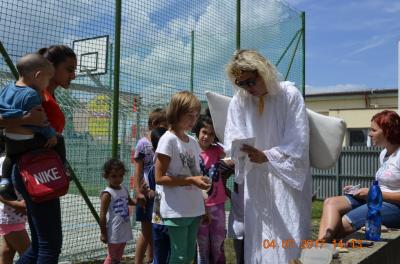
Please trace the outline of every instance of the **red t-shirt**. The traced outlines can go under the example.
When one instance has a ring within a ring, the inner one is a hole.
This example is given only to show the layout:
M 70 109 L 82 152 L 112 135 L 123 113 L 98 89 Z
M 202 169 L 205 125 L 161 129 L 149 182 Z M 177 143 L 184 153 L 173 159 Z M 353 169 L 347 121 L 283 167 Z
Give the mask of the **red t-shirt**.
M 51 126 L 55 129 L 57 133 L 62 133 L 64 129 L 65 125 L 65 117 L 58 104 L 54 96 L 52 96 L 46 89 L 43 94 L 43 99 L 42 106 L 44 109 L 46 113 L 49 122 Z

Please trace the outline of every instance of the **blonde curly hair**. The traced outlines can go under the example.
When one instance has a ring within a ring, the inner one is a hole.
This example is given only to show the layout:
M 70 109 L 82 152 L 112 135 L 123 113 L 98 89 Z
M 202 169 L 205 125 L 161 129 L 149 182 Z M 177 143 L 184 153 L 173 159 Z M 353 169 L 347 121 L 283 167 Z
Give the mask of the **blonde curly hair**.
M 248 50 L 245 49 L 241 50 L 237 50 L 234 55 L 230 61 L 227 65 L 225 70 L 227 75 L 229 79 L 232 83 L 237 93 L 245 95 L 249 93 L 244 89 L 239 89 L 235 82 L 237 78 L 240 78 L 240 75 L 244 72 L 256 72 L 263 78 L 268 94 L 276 94 L 280 89 L 278 73 L 274 65 L 267 59 L 258 52 L 254 50 Z

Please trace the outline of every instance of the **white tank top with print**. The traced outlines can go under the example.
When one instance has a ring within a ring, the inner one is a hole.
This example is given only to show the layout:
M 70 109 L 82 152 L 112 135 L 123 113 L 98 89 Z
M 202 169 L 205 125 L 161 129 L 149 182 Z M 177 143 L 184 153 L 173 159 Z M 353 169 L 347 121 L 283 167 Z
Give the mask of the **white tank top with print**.
M 129 195 L 128 191 L 125 187 L 121 185 L 121 189 L 113 189 L 108 187 L 102 192 L 106 192 L 111 195 L 111 199 L 108 210 L 107 217 L 107 223 L 108 243 L 123 243 L 133 239 L 132 231 L 129 214 L 128 205 L 128 201 Z

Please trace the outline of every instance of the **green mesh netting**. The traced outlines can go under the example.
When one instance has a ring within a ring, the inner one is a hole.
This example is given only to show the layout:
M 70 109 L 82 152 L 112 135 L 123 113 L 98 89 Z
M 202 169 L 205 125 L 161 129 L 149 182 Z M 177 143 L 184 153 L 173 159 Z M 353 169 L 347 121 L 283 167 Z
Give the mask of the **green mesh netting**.
M 134 169 L 131 160 L 131 151 L 137 140 L 146 133 L 148 113 L 154 108 L 167 105 L 172 94 L 182 90 L 192 90 L 204 102 L 206 90 L 232 96 L 232 88 L 224 74 L 224 67 L 237 47 L 236 24 L 237 1 L 221 0 L 193 1 L 178 0 L 150 0 L 146 1 L 122 1 L 120 84 L 118 128 L 118 153 L 129 168 L 124 183 L 130 186 Z M 97 211 L 99 210 L 99 193 L 106 186 L 101 174 L 102 163 L 111 157 L 112 101 L 114 85 L 115 2 L 107 0 L 102 1 L 86 0 L 67 1 L 1 0 L 0 5 L 0 39 L 13 63 L 22 55 L 53 44 L 67 44 L 79 52 L 77 77 L 68 90 L 58 89 L 56 95 L 66 116 L 67 124 L 64 134 L 66 141 L 68 159 Z M 301 13 L 281 1 L 271 0 L 241 0 L 241 48 L 250 48 L 259 50 L 277 65 L 283 79 L 294 81 L 299 88 L 304 90 L 303 62 L 304 58 L 302 18 Z M 100 231 L 95 220 L 74 184 L 72 184 L 68 195 L 62 198 L 64 241 L 61 259 L 72 261 L 92 259 L 103 256 L 106 251 L 99 238 Z M 14 79 L 3 57 L 0 60 L 0 83 L 1 87 Z M 132 252 L 135 246 L 129 245 L 125 251 Z M 132 221 L 136 237 L 138 225 Z

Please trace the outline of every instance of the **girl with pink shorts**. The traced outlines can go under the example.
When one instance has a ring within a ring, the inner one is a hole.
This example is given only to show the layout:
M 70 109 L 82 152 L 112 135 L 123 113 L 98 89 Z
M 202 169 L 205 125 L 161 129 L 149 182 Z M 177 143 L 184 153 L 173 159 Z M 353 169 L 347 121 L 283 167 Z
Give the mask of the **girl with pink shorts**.
M 26 214 L 26 208 L 25 201 L 21 199 L 13 201 L 4 200 L 0 195 L 0 234 L 3 238 L 0 249 L 0 263 L 7 264 L 12 264 L 16 251 L 21 256 L 28 248 L 30 244 L 30 240 L 26 228 L 27 217 Z M 1 166 L 4 160 L 4 156 L 0 158 L 0 172 L 2 171 Z M 22 197 L 17 193 L 18 198 Z

